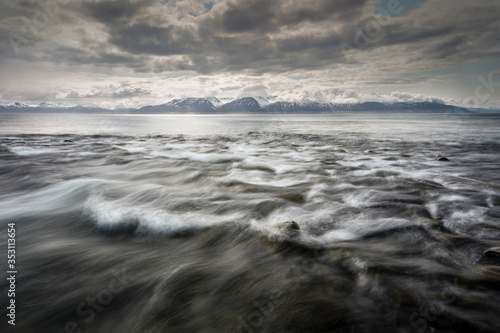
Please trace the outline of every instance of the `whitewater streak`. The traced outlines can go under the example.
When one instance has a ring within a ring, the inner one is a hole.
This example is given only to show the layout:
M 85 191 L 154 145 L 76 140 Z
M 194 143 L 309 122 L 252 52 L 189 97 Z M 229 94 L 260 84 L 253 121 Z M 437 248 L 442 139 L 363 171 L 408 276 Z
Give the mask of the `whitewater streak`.
M 440 332 L 495 332 L 500 326 L 499 288 L 500 272 L 498 258 L 484 256 L 485 251 L 500 244 L 500 177 L 498 172 L 500 144 L 479 132 L 469 133 L 466 141 L 460 141 L 451 130 L 439 140 L 392 138 L 365 139 L 362 135 L 305 134 L 295 132 L 320 132 L 321 124 L 302 121 L 276 131 L 254 131 L 241 133 L 189 135 L 153 135 L 13 134 L 0 137 L 0 220 L 3 226 L 15 222 L 19 274 L 16 281 L 16 328 L 24 332 L 59 331 L 68 326 L 90 332 L 324 332 L 328 331 L 373 332 L 404 332 L 433 330 Z M 282 222 L 294 220 L 301 230 L 291 230 Z M 450 162 L 435 161 L 438 154 L 446 154 Z M 124 280 L 117 279 L 116 272 L 127 272 Z M 2 293 L 8 292 L 7 281 L 1 283 Z M 425 132 L 430 123 L 414 128 Z

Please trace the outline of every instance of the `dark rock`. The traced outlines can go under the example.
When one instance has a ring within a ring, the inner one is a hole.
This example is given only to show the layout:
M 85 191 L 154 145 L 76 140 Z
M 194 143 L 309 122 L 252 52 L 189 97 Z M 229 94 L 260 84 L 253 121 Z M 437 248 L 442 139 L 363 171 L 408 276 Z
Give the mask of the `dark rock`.
M 450 161 L 449 159 L 441 155 L 439 155 L 435 157 L 435 160 L 438 161 L 444 161 L 442 162 Z
M 284 199 L 296 203 L 304 203 L 305 201 L 304 197 L 300 194 L 299 193 L 287 192 L 281 192 L 279 196 Z
M 74 141 L 70 140 L 65 140 L 62 142 L 67 143 L 71 143 Z
M 486 258 L 496 259 L 500 259 L 500 247 L 492 247 L 494 248 L 487 249 L 487 250 L 483 252 L 483 257 Z

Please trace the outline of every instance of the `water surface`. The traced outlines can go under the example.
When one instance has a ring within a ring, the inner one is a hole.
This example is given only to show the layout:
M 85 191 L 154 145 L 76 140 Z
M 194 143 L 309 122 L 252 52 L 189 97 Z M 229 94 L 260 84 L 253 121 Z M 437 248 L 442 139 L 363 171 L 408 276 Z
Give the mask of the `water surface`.
M 500 268 L 497 259 L 483 258 L 483 251 L 500 244 L 500 117 L 495 115 L 408 115 L 390 114 L 184 116 L 75 115 L 0 115 L 0 220 L 5 228 L 7 223 L 16 222 L 18 250 L 18 331 L 22 332 L 62 332 L 69 323 L 86 332 L 494 332 L 500 328 Z M 282 222 L 295 220 L 301 231 L 288 229 Z M 449 162 L 436 161 L 434 157 L 441 154 L 449 158 Z M 1 233 L 3 245 L 7 234 Z

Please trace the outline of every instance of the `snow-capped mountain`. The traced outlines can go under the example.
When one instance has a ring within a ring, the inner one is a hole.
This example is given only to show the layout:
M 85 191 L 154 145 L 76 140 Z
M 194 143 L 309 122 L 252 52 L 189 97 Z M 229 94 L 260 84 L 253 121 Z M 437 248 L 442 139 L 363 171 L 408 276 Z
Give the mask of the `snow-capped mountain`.
M 266 106 L 264 109 L 266 112 L 273 113 L 322 113 L 334 111 L 331 104 L 327 103 L 311 102 L 306 103 L 290 102 L 276 102 Z
M 369 102 L 349 104 L 310 102 L 295 102 L 275 101 L 275 98 L 254 97 L 245 97 L 227 102 L 214 98 L 195 98 L 177 99 L 162 105 L 144 107 L 134 112 L 141 113 L 320 113 L 343 112 L 393 112 L 416 113 L 471 113 L 472 111 L 460 107 L 433 102 L 394 103 L 388 104 L 377 102 Z
M 111 110 L 92 105 L 84 105 L 74 106 L 52 103 L 29 104 L 16 102 L 0 106 L 0 112 L 6 113 L 31 112 L 50 112 L 61 113 L 65 112 L 76 113 L 127 113 L 150 114 L 164 114 L 173 113 L 177 114 L 190 113 L 198 114 L 260 113 L 313 113 L 352 112 L 377 112 L 410 113 L 470 113 L 474 112 L 465 108 L 434 102 L 415 102 L 407 103 L 403 102 L 387 104 L 378 102 L 368 102 L 348 104 L 312 102 L 294 102 L 278 101 L 273 97 L 248 97 L 231 100 L 227 99 L 219 99 L 215 97 L 205 98 L 191 98 L 175 99 L 165 104 L 145 106 L 139 109 L 119 109 Z
M 219 100 L 213 97 L 214 98 L 193 98 L 175 99 L 167 103 L 160 105 L 150 106 L 146 106 L 139 109 L 140 110 L 132 111 L 135 113 L 216 113 L 217 108 L 213 103 L 219 104 Z
M 257 113 L 262 111 L 262 108 L 255 98 L 251 97 L 247 97 L 245 98 L 237 99 L 223 105 L 218 108 L 221 113 L 229 113 L 233 112 L 244 113 Z
M 473 113 L 473 112 L 465 108 L 433 102 L 400 102 L 387 104 L 376 102 L 363 102 L 365 103 L 349 104 L 331 104 L 332 110 L 345 111 L 370 112 L 380 112 L 425 113 Z
M 9 104 L 4 105 L 0 105 L 0 112 L 7 113 L 11 112 L 22 113 L 95 113 L 116 112 L 119 110 L 112 110 L 103 108 L 95 105 L 87 104 L 81 105 L 77 105 L 65 103 L 54 103 L 50 102 L 34 103 L 24 103 L 14 102 Z
M 276 97 L 272 96 L 265 97 L 259 96 L 253 98 L 258 102 L 261 107 L 265 107 L 272 103 L 276 102 Z

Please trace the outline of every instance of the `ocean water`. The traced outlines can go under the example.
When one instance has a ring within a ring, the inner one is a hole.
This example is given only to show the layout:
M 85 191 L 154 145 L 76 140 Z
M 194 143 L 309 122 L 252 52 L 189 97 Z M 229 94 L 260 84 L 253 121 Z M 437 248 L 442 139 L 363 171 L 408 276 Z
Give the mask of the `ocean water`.
M 6 251 L 8 223 L 16 223 L 16 327 L 10 326 L 5 318 L 0 323 L 1 332 L 468 332 L 498 332 L 500 328 L 500 259 L 482 253 L 500 245 L 500 115 L 392 114 L 171 116 L 5 114 L 0 115 L 0 245 Z M 3 300 L 10 286 L 4 279 L 0 284 Z M 448 162 L 434 160 L 437 155 L 447 156 Z M 8 271 L 5 258 L 0 269 Z

